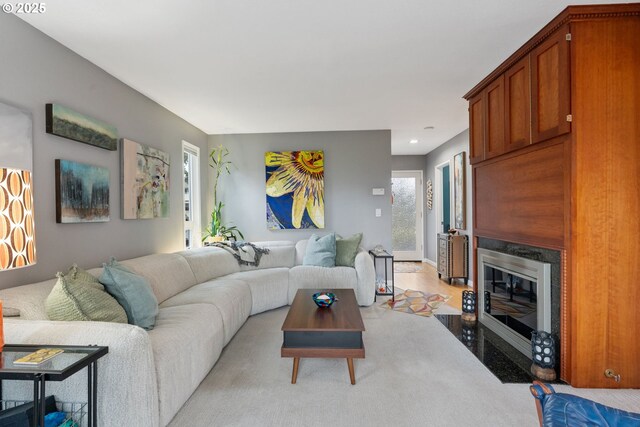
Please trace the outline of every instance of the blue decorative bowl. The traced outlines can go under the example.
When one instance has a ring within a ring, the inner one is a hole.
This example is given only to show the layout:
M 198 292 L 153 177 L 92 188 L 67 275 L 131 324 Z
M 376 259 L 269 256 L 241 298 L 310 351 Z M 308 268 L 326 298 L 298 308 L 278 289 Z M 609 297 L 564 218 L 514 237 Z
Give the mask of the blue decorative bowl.
M 320 292 L 313 294 L 312 298 L 315 303 L 321 308 L 326 308 L 331 306 L 337 299 L 335 294 L 330 292 Z

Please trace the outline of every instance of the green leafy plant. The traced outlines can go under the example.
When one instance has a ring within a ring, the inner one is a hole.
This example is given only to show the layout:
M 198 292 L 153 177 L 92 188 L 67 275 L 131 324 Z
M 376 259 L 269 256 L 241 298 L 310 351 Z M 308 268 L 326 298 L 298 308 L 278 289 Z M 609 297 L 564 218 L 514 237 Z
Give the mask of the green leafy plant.
M 228 226 L 223 224 L 221 220 L 221 211 L 224 206 L 223 202 L 219 202 L 211 213 L 211 220 L 209 226 L 205 230 L 205 234 L 202 240 L 205 240 L 210 237 L 214 238 L 219 236 L 224 238 L 224 240 L 232 240 L 244 239 L 244 236 L 237 226 Z
M 244 239 L 242 232 L 235 226 L 225 224 L 222 219 L 222 210 L 224 206 L 223 202 L 218 200 L 217 192 L 220 179 L 223 174 L 230 175 L 233 164 L 228 158 L 230 153 L 228 149 L 222 145 L 213 149 L 209 155 L 210 159 L 210 167 L 214 169 L 213 190 L 213 200 L 214 208 L 211 214 L 211 219 L 209 225 L 205 230 L 202 240 L 203 242 L 209 238 L 218 239 L 222 238 L 226 240 L 232 239 L 237 240 L 239 238 Z

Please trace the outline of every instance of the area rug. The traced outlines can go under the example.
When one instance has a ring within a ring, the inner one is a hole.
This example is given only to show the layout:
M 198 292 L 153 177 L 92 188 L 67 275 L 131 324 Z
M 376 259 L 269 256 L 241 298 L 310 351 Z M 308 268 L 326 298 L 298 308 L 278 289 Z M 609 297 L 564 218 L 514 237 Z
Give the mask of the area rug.
M 412 262 L 394 262 L 394 273 L 415 273 L 423 270 L 422 266 L 419 265 L 422 263 Z
M 402 293 L 395 296 L 395 301 L 389 300 L 381 304 L 382 307 L 401 312 L 427 317 L 432 316 L 440 306 L 448 301 L 452 296 L 441 294 L 430 294 L 414 290 L 407 290 Z

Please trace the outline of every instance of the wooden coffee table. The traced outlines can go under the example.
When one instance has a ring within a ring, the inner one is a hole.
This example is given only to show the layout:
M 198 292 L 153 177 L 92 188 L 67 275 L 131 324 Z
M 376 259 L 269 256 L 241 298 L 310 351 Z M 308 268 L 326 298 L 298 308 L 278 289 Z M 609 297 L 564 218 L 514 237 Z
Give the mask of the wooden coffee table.
M 362 333 L 365 329 L 353 289 L 303 289 L 298 290 L 282 327 L 284 337 L 281 352 L 281 357 L 293 357 L 292 385 L 296 383 L 300 358 L 346 358 L 348 366 L 351 384 L 355 384 L 355 378 L 353 358 L 365 358 L 365 350 L 362 338 Z M 330 308 L 319 308 L 312 299 L 313 294 L 321 291 L 332 292 L 339 298 Z

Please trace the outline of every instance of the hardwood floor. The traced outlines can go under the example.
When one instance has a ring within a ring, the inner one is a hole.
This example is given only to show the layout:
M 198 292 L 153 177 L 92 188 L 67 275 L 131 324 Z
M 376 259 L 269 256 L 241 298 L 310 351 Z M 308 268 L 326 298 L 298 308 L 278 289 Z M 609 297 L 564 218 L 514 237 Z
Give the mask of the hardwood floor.
M 436 269 L 429 264 L 417 262 L 416 264 L 423 269 L 415 273 L 395 273 L 396 287 L 404 290 L 409 289 L 417 290 L 429 293 L 439 293 L 449 295 L 452 297 L 446 304 L 459 310 L 461 309 L 462 295 L 462 291 L 472 288 L 465 285 L 462 280 L 454 280 L 450 286 L 447 281 L 439 279 Z

